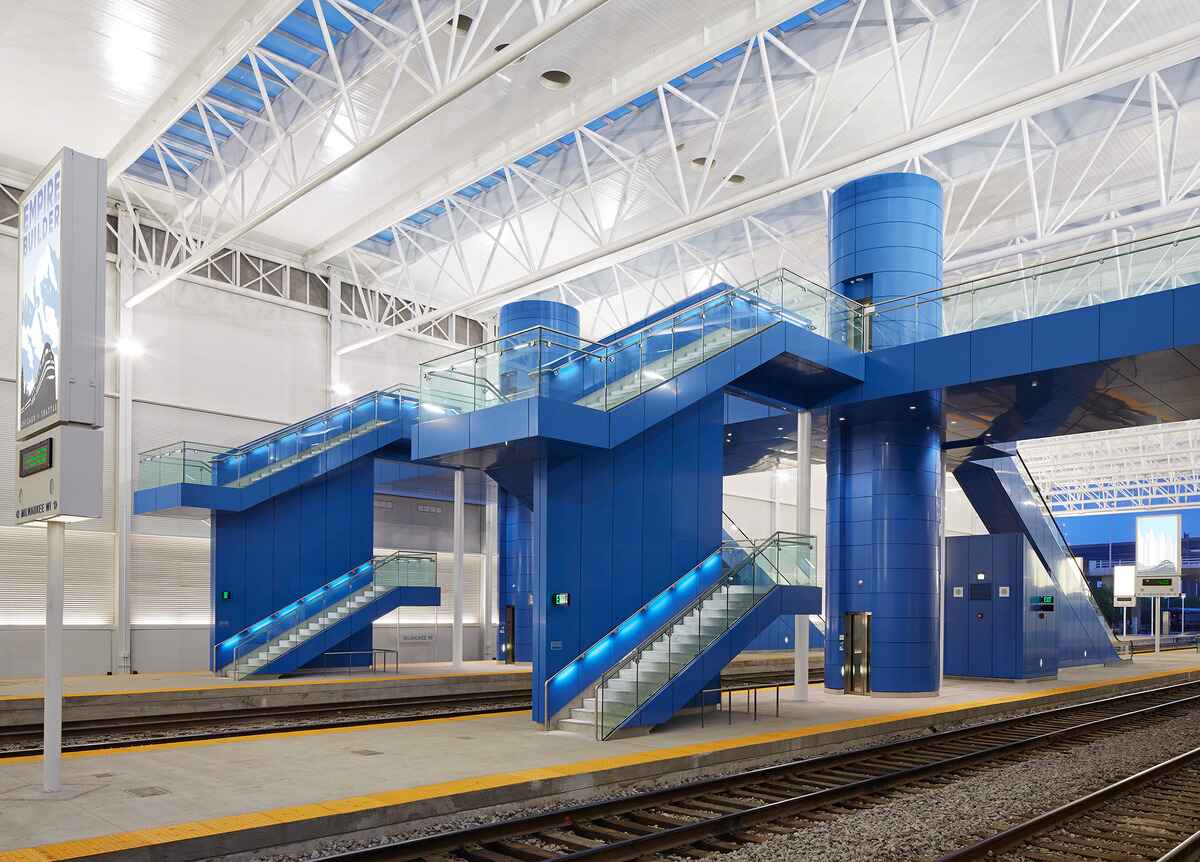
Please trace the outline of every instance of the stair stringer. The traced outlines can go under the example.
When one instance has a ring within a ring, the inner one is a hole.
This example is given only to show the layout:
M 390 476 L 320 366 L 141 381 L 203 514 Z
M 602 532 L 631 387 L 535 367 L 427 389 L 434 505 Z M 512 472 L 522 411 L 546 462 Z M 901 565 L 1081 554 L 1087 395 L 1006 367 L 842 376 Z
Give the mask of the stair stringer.
M 633 712 L 616 730 L 618 734 L 635 728 L 663 724 L 686 707 L 693 705 L 703 689 L 711 680 L 719 678 L 722 671 L 756 636 L 781 615 L 820 613 L 821 604 L 821 588 L 812 586 L 777 585 L 769 591 L 728 629 L 712 642 L 677 675 Z
M 399 586 L 386 591 L 373 601 L 367 603 L 334 624 L 299 644 L 273 661 L 258 667 L 249 675 L 278 675 L 294 672 L 335 646 L 370 625 L 381 616 L 401 606 L 440 606 L 440 587 L 420 586 Z

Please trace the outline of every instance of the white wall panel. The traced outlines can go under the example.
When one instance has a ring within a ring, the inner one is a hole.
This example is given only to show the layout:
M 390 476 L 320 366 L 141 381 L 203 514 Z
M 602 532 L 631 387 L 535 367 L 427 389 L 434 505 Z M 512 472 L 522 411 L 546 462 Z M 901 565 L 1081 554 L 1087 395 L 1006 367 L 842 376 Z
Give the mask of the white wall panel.
M 211 625 L 211 599 L 208 539 L 178 536 L 157 536 L 133 534 L 130 539 L 129 582 L 131 624 L 144 626 L 189 625 Z
M 141 673 L 162 672 L 200 671 L 208 669 L 209 626 L 179 627 L 134 626 L 131 631 L 131 659 L 133 668 Z
M 68 524 L 66 531 L 64 621 L 66 625 L 111 625 L 113 621 L 113 534 L 85 531 Z M 46 532 L 44 527 L 30 525 L 21 527 L 0 527 L 0 626 L 42 626 L 45 618 Z
M 452 621 L 454 601 L 454 558 L 452 553 L 437 553 L 437 583 L 441 588 L 441 607 L 401 607 L 377 620 L 375 625 L 413 625 L 444 624 Z M 483 557 L 479 554 L 464 554 L 464 624 L 477 624 L 479 620 L 480 575 Z M 376 549 L 376 553 L 390 553 L 397 549 Z
M 145 349 L 133 375 L 134 398 L 248 416 L 295 421 L 325 409 L 327 366 L 326 320 L 321 316 L 181 280 L 135 308 L 133 331 Z M 139 273 L 136 284 L 141 286 L 147 276 Z
M 418 368 L 420 363 L 449 354 L 454 348 L 402 337 L 394 337 L 341 356 L 341 382 L 348 384 L 356 395 L 376 389 L 383 389 L 397 384 L 418 385 Z M 342 345 L 371 336 L 371 331 L 354 323 L 342 322 Z
M 64 630 L 64 675 L 98 675 L 110 671 L 110 657 L 112 646 L 112 630 L 105 628 L 77 628 L 69 627 Z M 43 673 L 44 634 L 39 626 L 26 628 L 0 628 L 0 677 L 40 677 Z

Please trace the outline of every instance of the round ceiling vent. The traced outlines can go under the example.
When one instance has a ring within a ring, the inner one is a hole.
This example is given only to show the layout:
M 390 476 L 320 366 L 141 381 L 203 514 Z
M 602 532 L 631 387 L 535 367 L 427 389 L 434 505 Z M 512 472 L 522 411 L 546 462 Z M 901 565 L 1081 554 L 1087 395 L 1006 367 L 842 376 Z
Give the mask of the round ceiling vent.
M 549 70 L 541 73 L 541 78 L 543 85 L 549 89 L 556 90 L 566 89 L 572 82 L 572 76 L 567 72 L 560 70 Z

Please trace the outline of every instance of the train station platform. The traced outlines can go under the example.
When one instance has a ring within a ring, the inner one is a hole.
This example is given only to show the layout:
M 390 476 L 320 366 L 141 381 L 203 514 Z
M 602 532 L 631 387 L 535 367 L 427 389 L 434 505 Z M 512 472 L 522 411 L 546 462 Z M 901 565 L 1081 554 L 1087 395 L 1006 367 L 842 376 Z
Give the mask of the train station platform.
M 211 713 L 257 708 L 370 703 L 465 696 L 505 695 L 530 691 L 530 665 L 524 664 L 507 665 L 493 661 L 468 661 L 457 671 L 449 662 L 401 664 L 389 672 L 326 672 L 272 679 L 238 681 L 206 672 L 156 673 L 67 677 L 64 681 L 64 721 Z M 42 680 L 38 677 L 0 679 L 0 727 L 41 722 Z M 744 674 L 777 673 L 792 669 L 791 654 L 783 651 L 746 652 L 734 659 L 726 673 Z M 822 653 L 810 653 L 810 666 L 821 667 Z
M 518 802 L 620 782 L 677 774 L 759 757 L 801 755 L 822 746 L 905 730 L 935 727 L 1026 708 L 1042 708 L 1200 678 L 1200 656 L 1191 651 L 1141 657 L 1120 666 L 1065 669 L 1058 679 L 1015 686 L 1008 682 L 947 680 L 938 699 L 842 697 L 811 684 L 808 702 L 793 702 L 786 694 L 776 719 L 773 695 L 760 700 L 758 721 L 741 712 L 716 716 L 701 727 L 696 716 L 681 716 L 653 734 L 603 743 L 567 731 L 540 732 L 523 712 L 333 729 L 294 731 L 264 736 L 168 743 L 67 755 L 63 765 L 64 792 L 50 799 L 40 791 L 40 756 L 0 760 L 0 862 L 81 858 L 189 860 L 371 830 L 488 805 Z

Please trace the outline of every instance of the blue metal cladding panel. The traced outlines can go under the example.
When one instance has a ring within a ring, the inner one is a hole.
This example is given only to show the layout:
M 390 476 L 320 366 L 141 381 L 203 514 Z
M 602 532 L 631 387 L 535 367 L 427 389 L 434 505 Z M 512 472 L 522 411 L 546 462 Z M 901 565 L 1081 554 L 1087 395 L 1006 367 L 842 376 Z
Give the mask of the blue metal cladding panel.
M 213 512 L 212 578 L 214 601 L 214 643 L 226 638 L 371 557 L 373 542 L 372 506 L 374 483 L 373 459 L 366 456 L 313 481 L 236 512 Z M 369 648 L 370 631 L 355 634 L 346 647 Z M 225 589 L 232 593 L 229 600 L 219 599 Z
M 990 380 L 1030 372 L 1032 368 L 1032 325 L 1030 321 L 1020 321 L 981 329 L 972 332 L 971 380 L 976 381 Z
M 1129 299 L 1104 303 L 1098 306 L 1100 315 L 1099 336 L 1101 358 L 1106 359 L 1152 352 L 1169 348 L 1172 344 L 1173 334 L 1174 301 L 1171 292 L 1160 292 Z
M 971 333 L 961 333 L 954 335 L 923 341 L 915 344 L 915 359 L 914 388 L 918 390 L 936 389 L 948 386 L 968 383 L 971 378 Z
M 1000 678 L 1015 679 L 1021 677 L 1022 667 L 1023 632 L 1020 624 L 1022 615 L 1016 613 L 1015 596 L 1019 596 L 1024 576 L 1023 557 L 1019 552 L 1021 536 L 1007 535 L 996 538 L 992 550 L 993 566 L 992 570 L 993 590 L 992 608 L 993 628 L 992 652 L 993 660 L 993 675 Z M 1002 587 L 1008 589 L 1008 597 L 1002 596 Z
M 599 638 L 682 577 L 720 542 L 720 506 L 723 476 L 723 395 L 712 394 L 610 450 L 587 450 L 545 458 L 535 465 L 534 533 L 536 540 L 534 590 L 534 719 L 541 721 L 544 681 Z M 560 696 L 602 672 L 608 666 L 599 660 L 582 664 L 571 684 L 555 694 L 552 707 Z M 565 608 L 550 608 L 550 594 L 569 591 L 573 602 Z
M 1098 306 L 1063 312 L 1036 318 L 1031 321 L 1032 331 L 1032 372 L 1097 361 L 1099 357 L 1099 337 L 1100 312 Z
M 1172 339 L 1175 346 L 1180 347 L 1200 343 L 1200 285 L 1193 285 L 1172 290 L 1174 304 L 1173 315 L 1173 327 Z
M 497 655 L 503 657 L 507 633 L 504 629 L 506 619 L 504 608 L 508 605 L 514 606 L 514 621 L 516 629 L 514 640 L 515 662 L 532 661 L 532 610 L 527 599 L 533 592 L 533 518 L 531 509 L 522 504 L 516 496 L 502 489 L 499 498 L 499 538 L 500 626 L 497 632 Z
M 880 410 L 874 418 L 839 423 L 829 434 L 827 472 L 827 548 L 828 634 L 825 642 L 827 687 L 841 688 L 841 615 L 846 612 L 872 612 L 872 689 L 880 692 L 934 691 L 938 690 L 939 617 L 938 571 L 943 489 L 940 430 L 940 399 L 925 395 L 917 411 L 907 411 L 907 405 L 896 405 L 895 414 Z
M 940 183 L 919 174 L 885 173 L 858 179 L 836 190 L 831 200 L 829 233 L 830 285 L 854 299 L 877 302 L 927 291 L 930 301 L 917 308 L 909 307 L 889 315 L 878 315 L 872 322 L 872 341 L 874 348 L 884 348 L 938 335 L 942 329 L 940 303 L 935 301 L 942 282 L 942 197 Z

